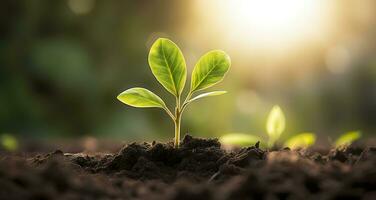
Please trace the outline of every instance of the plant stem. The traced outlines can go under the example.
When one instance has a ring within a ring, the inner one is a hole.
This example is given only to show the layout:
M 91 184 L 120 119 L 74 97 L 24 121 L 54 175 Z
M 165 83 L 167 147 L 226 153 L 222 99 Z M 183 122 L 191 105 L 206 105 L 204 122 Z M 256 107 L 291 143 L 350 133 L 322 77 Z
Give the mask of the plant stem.
M 176 101 L 175 114 L 174 125 L 175 123 L 175 142 L 174 144 L 175 148 L 179 148 L 180 140 L 180 125 L 181 121 L 180 102 L 180 95 L 176 97 Z
M 189 92 L 186 98 L 183 103 L 182 105 L 181 102 L 181 96 L 177 96 L 176 99 L 175 115 L 173 119 L 175 127 L 175 137 L 174 146 L 175 148 L 179 148 L 180 142 L 180 136 L 181 118 L 182 114 L 190 99 L 193 93 L 191 92 Z
M 176 117 L 174 121 L 175 127 L 175 139 L 174 146 L 175 148 L 179 148 L 180 142 L 180 130 L 181 120 L 181 116 L 179 112 L 178 111 Z
M 176 98 L 175 118 L 174 120 L 175 130 L 175 137 L 174 146 L 175 148 L 179 148 L 180 140 L 180 131 L 181 119 L 181 115 L 180 100 L 180 96 L 179 96 L 177 97 Z

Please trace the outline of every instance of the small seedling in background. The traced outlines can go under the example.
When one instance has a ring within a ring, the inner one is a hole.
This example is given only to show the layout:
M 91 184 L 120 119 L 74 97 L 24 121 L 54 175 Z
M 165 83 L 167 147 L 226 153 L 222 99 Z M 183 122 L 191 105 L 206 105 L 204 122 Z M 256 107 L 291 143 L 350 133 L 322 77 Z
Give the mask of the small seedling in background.
M 337 148 L 343 146 L 347 146 L 351 144 L 357 140 L 361 138 L 361 132 L 359 131 L 350 131 L 352 132 L 348 132 L 340 136 L 334 143 Z
M 270 112 L 267 119 L 266 126 L 266 130 L 269 137 L 268 141 L 268 145 L 269 147 L 273 147 L 274 146 L 276 141 L 278 140 L 285 129 L 285 123 L 286 125 L 284 113 L 281 108 L 277 105 L 275 105 Z
M 269 147 L 273 147 L 275 143 L 279 138 L 282 133 L 285 129 L 285 117 L 281 108 L 277 105 L 275 105 L 270 112 L 267 119 L 266 125 L 266 129 L 268 136 L 268 145 Z M 220 139 L 221 143 L 226 145 L 233 146 L 247 146 L 254 145 L 256 142 L 261 141 L 262 147 L 264 143 L 262 139 L 254 135 L 243 133 L 230 133 L 220 137 Z
M 285 129 L 286 122 L 284 114 L 281 108 L 277 105 L 274 105 L 267 118 L 266 127 L 268 138 L 268 147 L 273 147 L 276 141 L 278 140 Z M 225 145 L 230 146 L 241 146 L 241 147 L 254 145 L 256 142 L 261 141 L 260 146 L 265 146 L 262 138 L 254 135 L 243 133 L 230 133 L 220 137 L 220 142 Z M 316 135 L 313 133 L 303 133 L 292 137 L 284 143 L 284 146 L 294 149 L 299 147 L 304 148 L 311 146 L 315 143 L 316 139 Z
M 148 60 L 152 73 L 167 91 L 174 95 L 176 102 L 174 112 L 171 112 L 162 99 L 152 92 L 146 89 L 137 87 L 129 89 L 121 93 L 117 98 L 122 102 L 130 106 L 143 108 L 150 107 L 155 107 L 163 109 L 170 116 L 174 123 L 175 127 L 175 137 L 174 146 L 179 148 L 180 136 L 180 130 L 182 114 L 188 104 L 198 99 L 206 97 L 220 95 L 226 93 L 226 91 L 217 91 L 204 93 L 192 98 L 193 94 L 197 92 L 208 88 L 220 82 L 228 71 L 230 66 L 230 58 L 226 53 L 220 50 L 216 50 L 210 51 L 201 57 L 195 66 L 192 73 L 190 89 L 184 101 L 182 101 L 182 93 L 185 85 L 187 73 L 186 65 L 184 57 L 178 46 L 169 39 L 160 38 L 155 41 L 150 50 Z
M 230 133 L 220 137 L 219 141 L 222 143 L 222 144 L 230 146 L 241 146 L 241 147 L 254 145 L 256 143 L 262 140 L 258 137 L 257 136 L 244 133 Z
M 3 134 L 3 136 L 2 134 L 0 138 L 1 144 L 1 146 L 7 151 L 16 151 L 18 148 L 18 143 L 17 139 L 13 136 L 8 134 Z
M 303 133 L 296 135 L 288 139 L 284 144 L 284 146 L 288 147 L 292 149 L 301 148 L 307 148 L 311 146 L 315 143 L 316 139 L 316 135 L 313 133 Z

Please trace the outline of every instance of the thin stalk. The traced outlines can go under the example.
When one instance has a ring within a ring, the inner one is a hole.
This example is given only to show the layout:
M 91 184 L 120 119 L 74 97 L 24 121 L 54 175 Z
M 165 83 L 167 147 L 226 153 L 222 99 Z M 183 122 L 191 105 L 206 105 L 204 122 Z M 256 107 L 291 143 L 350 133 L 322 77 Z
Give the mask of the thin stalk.
M 175 127 L 175 139 L 174 144 L 175 148 L 179 148 L 180 142 L 180 130 L 181 122 L 180 99 L 180 95 L 176 97 L 176 100 L 175 115 L 174 123 Z
M 179 148 L 180 142 L 180 137 L 181 117 L 183 112 L 185 108 L 188 104 L 193 92 L 189 92 L 182 105 L 181 102 L 181 96 L 176 97 L 176 104 L 175 111 L 175 115 L 173 119 L 175 127 L 175 137 L 174 146 L 175 148 Z
M 180 142 L 180 136 L 181 118 L 182 114 L 185 108 L 188 104 L 191 97 L 193 93 L 191 92 L 189 92 L 183 103 L 184 104 L 180 104 L 180 96 L 176 98 L 175 119 L 174 117 L 175 133 L 175 140 L 174 144 L 175 148 L 179 148 Z
M 175 148 L 179 148 L 180 142 L 180 132 L 181 120 L 181 116 L 179 113 L 176 117 L 175 121 L 174 119 L 175 129 L 175 139 L 174 144 Z

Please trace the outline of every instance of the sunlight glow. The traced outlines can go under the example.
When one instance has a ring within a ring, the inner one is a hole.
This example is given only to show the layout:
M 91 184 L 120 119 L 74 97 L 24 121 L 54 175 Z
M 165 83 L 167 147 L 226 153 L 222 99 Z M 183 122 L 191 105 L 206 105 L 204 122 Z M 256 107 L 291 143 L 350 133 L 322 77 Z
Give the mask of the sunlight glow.
M 199 6 L 204 13 L 203 16 L 209 17 L 209 23 L 217 23 L 217 27 L 221 32 L 226 35 L 231 42 L 241 41 L 245 45 L 256 45 L 262 47 L 281 47 L 291 45 L 291 43 L 297 43 L 303 40 L 317 37 L 322 31 L 322 19 L 325 1 L 319 0 L 229 0 L 216 0 L 214 1 L 198 1 Z

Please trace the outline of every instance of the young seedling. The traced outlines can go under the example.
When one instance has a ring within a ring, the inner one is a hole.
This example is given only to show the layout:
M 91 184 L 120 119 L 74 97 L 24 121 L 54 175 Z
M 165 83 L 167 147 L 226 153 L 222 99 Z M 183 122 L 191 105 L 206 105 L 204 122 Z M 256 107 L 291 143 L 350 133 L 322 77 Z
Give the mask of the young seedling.
M 285 117 L 281 108 L 277 105 L 275 105 L 270 112 L 267 119 L 266 126 L 266 130 L 268 135 L 267 146 L 269 147 L 273 147 L 275 143 L 279 138 L 285 128 Z M 254 135 L 243 133 L 230 133 L 220 137 L 220 141 L 224 144 L 230 146 L 247 146 L 255 144 L 257 141 L 261 141 L 261 145 L 262 144 L 266 141 L 261 138 Z
M 362 135 L 360 131 L 352 131 L 345 133 L 338 138 L 335 142 L 334 144 L 336 148 L 347 146 L 351 144 L 355 141 L 361 138 Z
M 149 65 L 153 74 L 162 86 L 175 97 L 176 103 L 174 112 L 171 112 L 162 99 L 152 92 L 146 89 L 138 87 L 129 89 L 121 93 L 117 98 L 122 102 L 130 106 L 142 108 L 155 107 L 165 110 L 173 121 L 175 126 L 175 135 L 174 146 L 178 149 L 180 140 L 180 130 L 182 115 L 187 105 L 196 100 L 206 97 L 220 95 L 226 93 L 226 91 L 215 91 L 201 94 L 192 98 L 193 94 L 197 92 L 208 88 L 220 82 L 228 71 L 231 64 L 230 57 L 224 52 L 220 50 L 212 50 L 202 56 L 198 61 L 194 68 L 192 73 L 190 89 L 184 101 L 182 101 L 182 93 L 185 85 L 187 73 L 186 65 L 184 57 L 178 46 L 170 40 L 165 38 L 160 38 L 155 41 L 150 50 L 148 58 Z
M 292 149 L 301 148 L 307 148 L 311 146 L 315 143 L 316 139 L 316 135 L 313 133 L 303 133 L 296 135 L 288 139 L 284 144 L 284 146 L 288 147 Z
M 10 151 L 16 151 L 18 148 L 18 143 L 17 139 L 13 136 L 9 134 L 3 134 L 1 135 L 0 136 L 1 145 L 5 150 Z
M 219 140 L 221 143 L 221 144 L 229 146 L 241 146 L 241 147 L 254 145 L 255 144 L 258 142 L 262 141 L 263 140 L 259 137 L 251 134 L 243 133 L 228 133 L 228 134 L 221 136 Z M 263 144 L 262 142 L 261 144 Z
M 268 116 L 266 124 L 266 130 L 269 137 L 268 144 L 269 147 L 273 147 L 274 146 L 276 141 L 278 140 L 285 129 L 285 117 L 283 112 L 281 108 L 277 105 L 274 105 L 272 109 Z
M 266 124 L 266 128 L 268 136 L 268 147 L 270 148 L 274 146 L 276 141 L 279 139 L 285 128 L 286 121 L 282 109 L 278 105 L 274 105 L 268 116 Z M 220 137 L 220 143 L 230 146 L 249 146 L 254 144 L 257 142 L 261 142 L 261 146 L 266 146 L 262 144 L 266 141 L 257 136 L 249 134 L 243 133 L 230 133 Z M 294 136 L 288 139 L 283 145 L 292 149 L 299 148 L 306 148 L 313 145 L 316 140 L 316 136 L 314 133 L 306 133 L 302 133 Z

